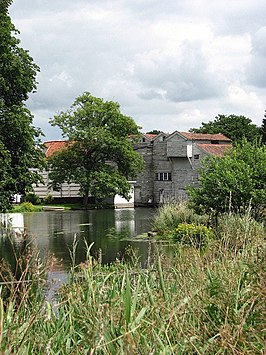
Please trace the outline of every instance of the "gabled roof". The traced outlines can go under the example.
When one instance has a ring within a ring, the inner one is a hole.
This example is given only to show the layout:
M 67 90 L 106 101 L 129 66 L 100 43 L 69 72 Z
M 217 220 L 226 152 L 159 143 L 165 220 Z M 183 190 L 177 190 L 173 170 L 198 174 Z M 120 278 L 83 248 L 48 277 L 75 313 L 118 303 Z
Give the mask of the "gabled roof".
M 67 141 L 63 140 L 65 141 L 50 141 L 44 142 L 44 144 L 46 148 L 45 154 L 46 158 L 51 157 L 54 153 L 59 151 L 66 147 L 67 143 Z
M 181 132 L 177 132 L 185 138 L 189 140 L 201 140 L 220 141 L 231 142 L 231 140 L 224 135 L 219 133 L 220 134 L 203 134 L 199 133 Z
M 219 157 L 220 157 L 224 156 L 225 152 L 232 148 L 232 145 L 230 144 L 203 144 L 197 143 L 197 146 L 206 153 L 212 155 Z
M 165 139 L 169 136 L 169 133 L 161 132 L 159 134 L 154 137 L 153 141 L 161 141 Z
M 157 137 L 157 134 L 154 134 L 147 133 L 143 134 L 147 139 L 151 141 L 152 140 Z

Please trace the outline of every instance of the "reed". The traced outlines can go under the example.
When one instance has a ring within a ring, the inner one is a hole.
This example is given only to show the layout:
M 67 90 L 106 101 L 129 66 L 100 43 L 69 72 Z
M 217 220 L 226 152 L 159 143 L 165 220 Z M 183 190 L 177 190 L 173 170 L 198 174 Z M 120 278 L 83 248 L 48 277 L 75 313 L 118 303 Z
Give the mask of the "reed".
M 154 218 L 153 229 L 161 235 L 167 235 L 171 231 L 177 228 L 180 223 L 208 224 L 209 218 L 207 215 L 201 216 L 197 214 L 191 209 L 188 206 L 187 201 L 178 201 L 180 202 L 171 203 L 163 205 L 158 209 L 156 214 Z
M 44 293 L 41 301 L 38 296 L 34 304 L 31 297 L 25 297 L 20 307 L 14 307 L 14 299 L 11 295 L 5 306 L 0 301 L 0 352 L 7 354 L 148 354 L 263 354 L 265 335 L 265 227 L 261 224 L 256 224 L 250 219 L 244 220 L 235 216 L 224 216 L 219 230 L 220 236 L 210 247 L 202 250 L 192 246 L 173 244 L 171 256 L 166 253 L 164 247 L 158 244 L 154 261 L 145 270 L 135 257 L 131 263 L 119 261 L 108 266 L 102 265 L 88 254 L 87 261 L 80 265 L 74 272 L 70 272 L 69 281 L 59 290 L 56 308 L 46 301 Z M 236 229 L 238 241 L 236 245 L 228 242 L 236 237 Z

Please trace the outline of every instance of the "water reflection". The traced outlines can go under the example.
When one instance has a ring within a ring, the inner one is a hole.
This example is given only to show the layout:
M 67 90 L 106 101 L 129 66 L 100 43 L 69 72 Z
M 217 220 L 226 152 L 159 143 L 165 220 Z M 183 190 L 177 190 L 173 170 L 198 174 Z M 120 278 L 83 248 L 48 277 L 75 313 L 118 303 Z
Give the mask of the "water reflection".
M 0 214 L 0 227 L 3 226 L 0 229 L 0 236 L 4 236 L 7 232 L 9 232 L 13 234 L 18 235 L 22 234 L 24 230 L 24 217 L 22 213 L 7 213 L 5 214 Z
M 19 233 L 24 229 L 27 234 L 35 238 L 35 242 L 42 256 L 50 252 L 59 260 L 61 260 L 61 267 L 57 263 L 54 267 L 58 269 L 65 269 L 69 267 L 71 263 L 70 250 L 72 252 L 74 236 L 76 236 L 77 243 L 76 254 L 76 264 L 84 261 L 86 257 L 86 248 L 84 239 L 89 246 L 93 242 L 92 253 L 96 255 L 99 249 L 101 250 L 102 258 L 103 263 L 108 263 L 113 261 L 117 258 L 121 259 L 125 256 L 126 250 L 130 247 L 137 248 L 141 263 L 144 263 L 147 258 L 148 248 L 147 242 L 138 240 L 135 237 L 140 234 L 147 231 L 151 226 L 154 210 L 147 208 L 139 208 L 135 209 L 107 210 L 81 211 L 51 211 L 35 213 L 13 214 L 2 214 L 0 221 L 7 226 L 8 221 L 14 226 L 13 230 L 19 243 L 20 236 Z M 3 240 L 0 245 L 1 251 L 1 256 L 7 257 Z

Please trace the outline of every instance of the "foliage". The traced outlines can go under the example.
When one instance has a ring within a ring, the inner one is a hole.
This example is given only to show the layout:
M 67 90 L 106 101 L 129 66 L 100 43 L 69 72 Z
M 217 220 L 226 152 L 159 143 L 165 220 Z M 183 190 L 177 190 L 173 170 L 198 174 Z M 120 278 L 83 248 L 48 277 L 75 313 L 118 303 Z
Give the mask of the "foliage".
M 162 131 L 154 129 L 154 130 L 147 132 L 145 133 L 147 134 L 151 134 L 160 135 L 158 134 L 162 133 Z
M 14 312 L 26 302 L 26 309 L 42 300 L 43 296 L 43 287 L 45 283 L 47 268 L 47 259 L 40 260 L 39 252 L 34 245 L 33 240 L 26 235 L 21 236 L 19 244 L 14 235 L 8 235 L 0 240 L 0 257 L 1 261 L 0 266 L 0 282 L 2 286 L 0 292 L 0 300 L 3 299 L 3 306 L 12 306 L 12 311 Z M 2 250 L 5 250 L 5 259 L 3 260 Z
M 33 204 L 34 205 L 38 205 L 42 202 L 41 201 L 38 195 L 32 192 L 30 192 L 26 194 L 23 199 L 24 202 L 29 202 Z
M 19 207 L 19 212 L 36 212 L 36 207 L 30 202 L 24 202 L 20 204 Z M 17 211 L 18 213 L 18 210 Z
M 224 248 L 236 251 L 242 250 L 245 246 L 253 243 L 255 239 L 259 240 L 265 238 L 265 227 L 264 223 L 260 223 L 251 217 L 250 211 L 248 211 L 243 215 L 232 213 L 226 213 L 218 217 L 218 222 L 216 228 L 216 234 L 221 244 Z
M 254 215 L 258 216 L 263 213 L 266 206 L 266 149 L 265 145 L 252 144 L 246 141 L 237 144 L 233 150 L 223 157 L 209 157 L 203 162 L 200 170 L 199 187 L 190 186 L 187 190 L 190 200 L 191 206 L 199 213 L 218 213 L 231 211 L 244 213 L 250 207 Z
M 0 96 L 0 100 L 6 107 L 11 107 L 20 103 L 28 99 L 28 94 L 36 89 L 36 74 L 39 69 L 27 51 L 19 47 L 20 41 L 16 36 L 19 32 L 12 23 L 8 13 L 8 8 L 12 3 L 14 1 L 1 0 L 0 7 L 0 89 L 1 87 Z
M 25 297 L 15 308 L 13 294 L 6 300 L 4 306 L 0 299 L 0 318 L 2 333 L 0 351 L 4 353 L 29 354 L 45 353 L 110 354 L 148 354 L 152 353 L 173 354 L 230 354 L 263 354 L 265 342 L 265 259 L 265 232 L 263 237 L 254 233 L 252 242 L 243 243 L 243 248 L 234 252 L 219 240 L 210 249 L 200 250 L 191 246 L 180 247 L 171 255 L 165 254 L 163 250 L 157 250 L 158 254 L 146 270 L 137 263 L 128 263 L 118 262 L 105 266 L 100 264 L 88 254 L 87 260 L 75 269 L 58 292 L 58 298 L 54 304 L 43 295 L 43 299 L 29 297 L 32 283 L 22 283 L 21 287 L 25 287 Z M 41 294 L 40 287 L 35 287 L 37 296 Z M 235 235 L 229 235 L 232 240 Z M 12 284 L 14 290 L 18 289 Z
M 263 144 L 266 144 L 266 112 L 265 110 L 264 119 L 262 120 L 262 124 L 260 128 L 262 136 L 262 140 Z
M 172 235 L 175 240 L 182 244 L 187 245 L 193 245 L 197 247 L 200 247 L 206 245 L 214 236 L 213 230 L 209 227 L 204 226 L 206 225 L 201 224 L 197 225 L 192 223 L 191 224 L 187 223 L 181 223 L 183 224 L 179 224 L 177 228 L 173 231 Z
M 8 8 L 13 1 L 2 0 L 0 4 L 0 151 L 4 151 L 7 159 L 5 163 L 4 172 L 4 177 L 1 181 L 0 188 L 0 211 L 4 211 L 10 208 L 10 204 L 12 199 L 12 195 L 19 193 L 23 194 L 26 190 L 31 188 L 32 183 L 40 181 L 40 178 L 37 173 L 29 168 L 40 168 L 43 156 L 41 149 L 39 137 L 41 133 L 40 130 L 32 126 L 33 117 L 28 109 L 24 106 L 24 102 L 28 97 L 29 93 L 34 91 L 36 87 L 36 76 L 38 68 L 29 55 L 27 51 L 19 47 L 20 41 L 15 37 L 18 33 L 11 21 L 8 12 Z
M 62 130 L 63 136 L 68 138 L 68 143 L 67 147 L 51 157 L 50 162 L 50 168 L 51 172 L 50 177 L 53 182 L 53 188 L 58 189 L 63 182 L 73 182 L 80 185 L 82 195 L 86 197 L 89 193 L 98 198 L 113 196 L 117 193 L 122 196 L 128 198 L 131 187 L 127 180 L 135 176 L 143 167 L 143 159 L 138 153 L 134 152 L 132 145 L 127 136 L 133 134 L 138 134 L 138 128 L 133 119 L 122 114 L 117 103 L 94 97 L 90 93 L 85 93 L 77 98 L 71 108 L 66 113 L 62 112 L 51 120 L 52 125 L 57 126 Z
M 45 196 L 42 200 L 43 203 L 47 204 L 51 204 L 53 202 L 54 198 L 52 195 L 53 194 L 49 194 Z
M 214 121 L 210 121 L 207 123 L 202 122 L 202 126 L 199 128 L 194 128 L 190 129 L 190 132 L 199 133 L 203 133 L 216 134 L 221 133 L 228 137 L 234 142 L 238 142 L 245 138 L 249 141 L 253 142 L 260 139 L 261 135 L 261 132 L 259 127 L 252 123 L 251 119 L 241 115 L 240 116 L 234 115 L 224 115 L 218 114 L 220 115 L 216 116 Z
M 154 217 L 153 225 L 153 229 L 160 235 L 167 235 L 171 231 L 177 228 L 180 223 L 193 223 L 198 224 L 203 223 L 203 224 L 208 222 L 208 216 L 201 216 L 196 214 L 192 209 L 188 208 L 188 205 L 186 201 L 180 201 L 173 203 L 165 204 L 159 207 Z
M 7 210 L 9 207 L 11 203 L 11 193 L 12 193 L 7 187 L 11 185 L 12 180 L 9 174 L 10 155 L 3 145 L 0 139 L 0 167 L 1 165 L 0 172 L 0 211 L 3 210 Z

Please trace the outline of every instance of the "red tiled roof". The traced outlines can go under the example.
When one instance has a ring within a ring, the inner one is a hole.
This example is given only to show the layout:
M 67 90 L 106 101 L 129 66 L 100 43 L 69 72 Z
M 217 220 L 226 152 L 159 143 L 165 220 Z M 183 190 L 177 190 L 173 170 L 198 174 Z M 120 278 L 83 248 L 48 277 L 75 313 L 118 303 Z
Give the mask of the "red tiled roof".
M 153 134 L 147 133 L 143 135 L 148 138 L 149 140 L 153 140 L 156 136 L 157 138 L 157 134 Z
M 45 152 L 45 155 L 47 158 L 52 156 L 54 153 L 59 151 L 63 149 L 67 145 L 67 141 L 47 141 L 49 142 L 44 142 L 45 147 L 47 148 Z
M 224 156 L 225 152 L 233 147 L 232 146 L 231 144 L 199 144 L 198 142 L 197 146 L 204 151 L 209 154 L 220 157 Z
M 211 140 L 211 141 L 215 140 L 220 141 L 224 141 L 231 142 L 231 140 L 224 135 L 219 133 L 220 134 L 203 134 L 199 133 L 181 132 L 177 132 L 179 133 L 183 136 L 189 140 Z

